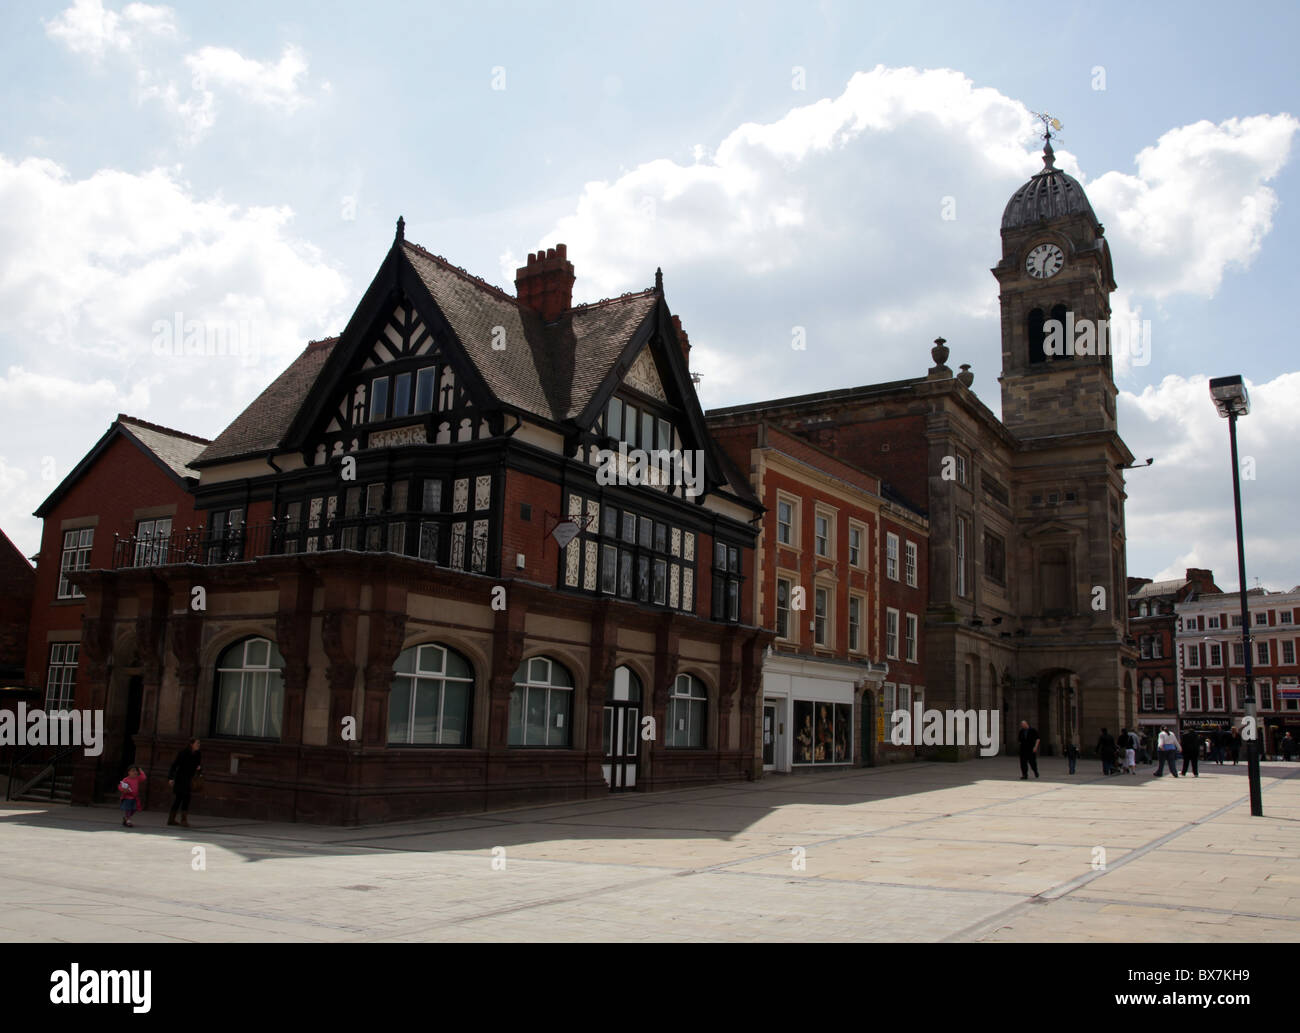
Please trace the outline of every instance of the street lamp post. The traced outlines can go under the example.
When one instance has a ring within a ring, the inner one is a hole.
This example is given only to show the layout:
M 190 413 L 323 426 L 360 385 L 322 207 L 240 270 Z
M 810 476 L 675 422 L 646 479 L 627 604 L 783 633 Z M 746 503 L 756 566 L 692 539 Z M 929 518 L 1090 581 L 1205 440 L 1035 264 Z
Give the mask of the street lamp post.
M 1210 393 L 1220 415 L 1228 419 L 1233 477 L 1237 548 L 1245 674 L 1245 696 L 1244 703 L 1249 735 L 1247 746 L 1249 791 L 1252 816 L 1263 816 L 1260 779 L 1259 729 L 1253 678 L 1250 625 L 1245 567 L 1239 468 L 1236 431 L 1236 419 L 1249 413 L 1249 397 L 1242 377 L 1238 375 L 1211 379 L 1209 383 Z

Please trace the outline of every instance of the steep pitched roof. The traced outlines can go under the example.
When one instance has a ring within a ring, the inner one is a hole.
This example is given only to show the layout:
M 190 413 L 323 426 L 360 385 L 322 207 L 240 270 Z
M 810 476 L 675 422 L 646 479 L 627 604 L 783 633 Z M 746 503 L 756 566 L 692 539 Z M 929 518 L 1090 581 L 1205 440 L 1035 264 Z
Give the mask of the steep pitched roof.
M 339 339 L 335 337 L 310 343 L 298 357 L 195 459 L 195 465 L 202 466 L 227 459 L 273 451 L 280 445 L 286 429 L 314 384 Z
M 0 530 L 0 581 L 6 584 L 8 591 L 13 592 L 24 598 L 30 596 L 35 580 L 35 569 L 27 558 L 8 537 L 3 530 Z
M 198 478 L 198 472 L 193 465 L 209 443 L 207 439 L 119 413 L 116 420 L 87 454 L 35 511 L 34 516 L 44 518 L 114 441 L 120 437 L 130 441 L 163 469 L 180 487 L 188 489 Z
M 545 325 L 538 314 L 511 295 L 415 244 L 402 240 L 389 256 L 363 302 L 381 303 L 380 279 L 405 267 L 428 294 L 451 328 L 484 385 L 499 403 L 556 423 L 576 418 L 590 403 L 633 338 L 651 316 L 661 297 L 653 288 L 566 310 L 556 322 Z M 341 337 L 314 342 L 195 459 L 198 467 L 291 446 L 291 433 L 322 374 L 333 376 L 346 355 L 335 355 Z M 505 331 L 505 348 L 493 348 L 501 330 Z
M 190 465 L 209 444 L 208 440 L 124 415 L 118 417 L 119 423 L 171 470 L 177 477 L 197 479 L 198 471 Z
M 602 384 L 629 341 L 652 311 L 659 297 L 652 289 L 569 309 L 554 323 L 546 325 L 538 314 L 508 294 L 410 242 L 403 241 L 404 252 L 490 389 L 500 402 L 558 422 L 578 416 Z M 492 346 L 496 327 L 504 328 L 506 348 L 495 350 Z

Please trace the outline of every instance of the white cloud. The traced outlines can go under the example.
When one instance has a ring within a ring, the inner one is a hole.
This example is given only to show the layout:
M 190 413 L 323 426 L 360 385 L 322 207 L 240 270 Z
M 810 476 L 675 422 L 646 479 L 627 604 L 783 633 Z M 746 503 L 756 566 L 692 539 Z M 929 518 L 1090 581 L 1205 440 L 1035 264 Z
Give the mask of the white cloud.
M 47 34 L 67 46 L 72 52 L 100 59 L 110 52 L 128 53 L 134 50 L 147 37 L 172 37 L 176 35 L 174 12 L 170 7 L 135 3 L 127 4 L 120 13 L 104 8 L 101 0 L 75 0 L 73 5 L 45 24 Z
M 150 38 L 178 38 L 173 9 L 139 3 L 127 4 L 120 13 L 104 8 L 101 0 L 75 0 L 73 5 L 45 24 L 47 34 L 76 54 L 87 56 L 97 63 L 107 55 L 116 55 L 132 69 L 136 96 L 140 102 L 156 102 L 181 125 L 182 141 L 193 146 L 215 125 L 221 94 L 282 114 L 292 114 L 309 102 L 307 87 L 308 62 L 301 48 L 286 44 L 277 62 L 265 62 L 244 56 L 232 48 L 207 45 L 182 56 L 146 55 L 141 43 Z
M 928 343 L 939 334 L 949 339 L 955 361 L 973 363 L 977 389 L 996 410 L 1000 353 L 996 283 L 987 271 L 1001 256 L 996 233 L 1003 207 L 1014 189 L 1041 166 L 1035 119 L 1024 105 L 953 71 L 879 68 L 854 75 L 840 95 L 793 109 L 772 123 L 740 125 L 711 150 L 698 145 L 687 164 L 660 158 L 584 187 L 572 210 L 538 244 L 565 242 L 576 265 L 576 296 L 588 301 L 649 285 L 656 265 L 664 268 L 669 301 L 712 361 L 703 386 L 706 404 L 716 405 L 824 387 L 827 370 L 861 370 L 853 379 L 865 382 L 919 375 L 929 366 Z M 1116 320 L 1142 320 L 1146 303 L 1177 293 L 1212 294 L 1229 266 L 1247 264 L 1269 229 L 1276 198 L 1265 184 L 1285 163 L 1298 122 L 1289 115 L 1262 116 L 1174 129 L 1137 157 L 1137 174 L 1109 173 L 1088 184 L 1073 155 L 1058 150 L 1058 164 L 1083 180 L 1112 245 L 1126 291 L 1115 296 Z M 807 352 L 792 352 L 789 344 L 793 326 L 806 328 Z M 508 252 L 501 271 L 508 282 L 521 257 Z M 1130 370 L 1130 356 L 1120 355 L 1116 370 Z
M 1290 156 L 1291 142 L 1300 121 L 1286 114 L 1230 119 L 1218 125 L 1205 121 L 1167 131 L 1156 143 L 1137 154 L 1137 175 L 1111 171 L 1086 186 L 1095 209 L 1106 212 L 1107 235 L 1124 256 L 1123 277 L 1130 290 L 1158 300 L 1179 292 L 1213 297 L 1228 266 L 1248 267 L 1270 229 L 1279 198 L 1265 183 L 1277 175 Z
M 1128 573 L 1157 580 L 1181 576 L 1187 567 L 1211 568 L 1221 589 L 1229 592 L 1237 587 L 1235 530 L 1228 428 L 1210 400 L 1207 376 L 1168 376 L 1138 393 L 1120 392 L 1119 419 L 1125 440 L 1140 459 L 1154 456 L 1154 466 L 1128 473 L 1127 529 L 1129 544 Z M 1247 383 L 1252 405 L 1250 414 L 1238 420 L 1239 457 L 1243 466 L 1242 497 L 1247 575 L 1259 575 L 1268 588 L 1289 588 L 1300 582 L 1300 564 L 1293 544 L 1295 508 L 1300 502 L 1294 455 L 1294 414 L 1300 410 L 1300 372 L 1284 374 L 1264 384 Z
M 293 212 L 286 207 L 244 207 L 194 195 L 176 169 L 155 169 L 137 174 L 108 169 L 77 180 L 54 162 L 34 158 L 14 163 L 0 155 L 0 348 L 7 370 L 0 378 L 1 454 L 29 476 L 0 515 L 20 521 L 6 527 L 23 549 L 35 549 L 36 522 L 26 517 L 54 485 L 39 479 L 40 458 L 55 455 L 63 475 L 103 432 L 119 410 L 208 437 L 220 431 L 307 343 L 342 326 L 354 301 L 343 276 L 315 248 L 293 237 Z M 180 337 L 192 322 L 214 343 L 213 355 L 160 354 L 155 342 Z M 231 340 L 248 346 L 230 355 Z
M 252 103 L 286 113 L 291 113 L 307 102 L 301 88 L 309 66 L 300 48 L 290 45 L 285 47 L 278 63 L 260 62 L 243 56 L 230 48 L 206 46 L 184 58 L 193 75 L 193 82 L 197 90 L 225 87 Z

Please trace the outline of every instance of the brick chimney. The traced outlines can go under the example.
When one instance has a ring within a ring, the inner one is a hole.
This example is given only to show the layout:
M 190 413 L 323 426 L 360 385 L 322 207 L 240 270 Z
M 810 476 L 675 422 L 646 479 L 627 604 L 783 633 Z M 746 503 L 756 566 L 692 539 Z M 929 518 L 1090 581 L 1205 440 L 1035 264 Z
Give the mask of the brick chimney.
M 572 290 L 575 280 L 574 266 L 567 260 L 565 243 L 528 255 L 527 265 L 517 269 L 515 284 L 519 301 L 540 314 L 546 323 L 554 322 L 565 311 L 572 307 Z
M 685 362 L 689 370 L 689 364 L 690 346 L 688 334 L 683 330 L 679 316 L 675 315 L 671 318 L 680 342 Z

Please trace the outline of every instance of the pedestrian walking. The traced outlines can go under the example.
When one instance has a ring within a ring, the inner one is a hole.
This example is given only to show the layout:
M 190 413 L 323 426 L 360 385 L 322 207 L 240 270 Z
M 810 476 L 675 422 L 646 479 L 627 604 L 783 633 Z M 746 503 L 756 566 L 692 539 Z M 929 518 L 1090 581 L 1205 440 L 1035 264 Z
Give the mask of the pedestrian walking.
M 1229 739 L 1229 752 L 1234 766 L 1238 764 L 1239 760 L 1242 740 L 1241 741 L 1240 728 L 1234 726 L 1231 731 Z
M 1199 770 L 1198 761 L 1201 742 L 1199 734 L 1192 730 L 1186 730 L 1182 737 L 1182 750 L 1183 754 L 1181 774 L 1185 776 L 1190 762 L 1194 777 L 1199 777 Z
M 1158 736 L 1157 752 L 1159 756 L 1159 766 L 1156 772 L 1156 777 L 1162 777 L 1167 762 L 1170 775 L 1176 778 L 1175 764 L 1179 743 L 1173 732 L 1163 728 Z
M 127 773 L 119 783 L 118 788 L 124 827 L 134 827 L 131 819 L 137 811 L 142 809 L 140 798 L 140 786 L 146 780 L 146 776 L 138 766 L 132 765 Z
M 1117 748 L 1115 740 L 1109 733 L 1107 729 L 1103 727 L 1095 750 L 1101 760 L 1104 775 L 1111 775 L 1115 764 Z
M 1036 729 L 1032 728 L 1027 721 L 1021 720 L 1018 734 L 1020 767 L 1022 772 L 1021 780 L 1026 780 L 1028 776 L 1028 770 L 1032 767 L 1036 779 L 1041 776 L 1036 762 L 1039 744 L 1039 735 Z
M 1290 731 L 1286 731 L 1280 744 L 1283 760 L 1290 761 L 1295 757 L 1297 744 Z
M 1118 746 L 1123 749 L 1123 770 L 1128 773 L 1135 773 L 1136 763 L 1137 733 L 1122 728 Z
M 1067 744 L 1065 752 L 1068 763 L 1068 773 L 1072 775 L 1076 773 L 1076 767 L 1077 761 L 1080 755 L 1080 751 L 1076 742 L 1072 741 Z
M 201 774 L 201 761 L 200 740 L 196 737 L 178 753 L 169 770 L 168 779 L 174 796 L 167 824 L 189 827 L 187 816 L 195 781 Z

